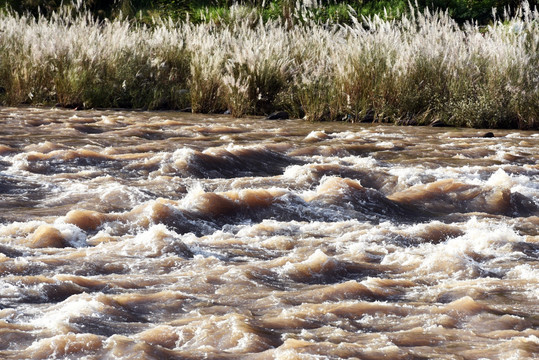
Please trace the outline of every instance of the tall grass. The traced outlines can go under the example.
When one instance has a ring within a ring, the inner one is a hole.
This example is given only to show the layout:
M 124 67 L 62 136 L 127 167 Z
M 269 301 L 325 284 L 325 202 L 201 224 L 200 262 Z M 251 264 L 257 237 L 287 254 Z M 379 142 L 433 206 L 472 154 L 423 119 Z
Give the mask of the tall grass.
M 235 116 L 260 115 L 283 109 L 312 121 L 329 120 L 370 121 L 426 124 L 436 120 L 453 126 L 538 128 L 539 121 L 539 13 L 524 2 L 519 9 L 486 27 L 471 24 L 459 25 L 445 13 L 411 12 L 400 19 L 388 21 L 378 17 L 356 19 L 348 26 L 313 21 L 306 9 L 295 9 L 288 20 L 265 21 L 246 8 L 235 6 L 228 12 L 226 21 L 212 21 L 200 24 L 159 20 L 151 28 L 124 20 L 97 20 L 85 12 L 61 11 L 47 18 L 37 18 L 6 12 L 0 13 L 0 103 L 4 105 L 60 103 L 65 106 L 94 107 L 171 108 L 176 109 L 190 106 L 194 112 L 220 112 L 228 109 Z

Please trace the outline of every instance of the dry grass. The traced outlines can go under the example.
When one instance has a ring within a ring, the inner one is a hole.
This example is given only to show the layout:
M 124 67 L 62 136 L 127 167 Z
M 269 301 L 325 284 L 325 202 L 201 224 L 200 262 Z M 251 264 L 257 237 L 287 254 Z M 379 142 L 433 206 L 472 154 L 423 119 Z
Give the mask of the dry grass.
M 231 10 L 227 22 L 213 22 L 199 25 L 161 21 L 151 28 L 135 25 L 123 20 L 99 22 L 83 12 L 73 16 L 67 12 L 56 14 L 49 19 L 37 19 L 8 13 L 0 14 L 0 102 L 5 105 L 59 103 L 66 106 L 95 107 L 169 108 L 176 109 L 191 106 L 194 112 L 219 112 L 229 109 L 234 116 L 266 114 L 278 109 L 286 109 L 309 120 L 392 121 L 399 123 L 427 123 L 437 119 L 453 126 L 538 128 L 539 116 L 539 14 L 525 3 L 514 15 L 485 28 L 469 24 L 461 28 L 445 14 L 413 13 L 397 21 L 386 21 L 376 17 L 357 20 L 351 27 L 311 22 L 302 8 L 303 25 L 291 26 L 290 22 L 264 22 L 240 7 Z

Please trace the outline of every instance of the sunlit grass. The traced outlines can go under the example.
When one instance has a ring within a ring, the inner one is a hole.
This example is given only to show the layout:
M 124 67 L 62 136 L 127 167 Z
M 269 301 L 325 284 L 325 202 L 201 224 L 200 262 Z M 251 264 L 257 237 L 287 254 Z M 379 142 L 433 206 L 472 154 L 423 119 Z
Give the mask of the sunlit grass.
M 158 20 L 151 28 L 124 20 L 100 21 L 83 12 L 74 16 L 66 11 L 45 19 L 5 13 L 0 15 L 0 102 L 4 105 L 32 104 L 83 107 L 111 107 L 180 109 L 190 106 L 194 112 L 220 112 L 228 110 L 235 116 L 267 114 L 276 110 L 285 110 L 311 121 L 333 120 L 390 122 L 427 124 L 435 120 L 454 126 L 537 128 L 539 115 L 539 13 L 525 4 L 514 15 L 485 28 L 470 24 L 460 26 L 444 13 L 412 13 L 399 20 L 384 20 L 378 17 L 354 19 L 352 25 L 322 24 L 310 18 L 309 8 L 295 9 L 292 15 L 302 20 L 293 23 L 286 20 L 264 21 L 251 9 L 236 6 L 228 10 L 226 17 L 199 24 Z

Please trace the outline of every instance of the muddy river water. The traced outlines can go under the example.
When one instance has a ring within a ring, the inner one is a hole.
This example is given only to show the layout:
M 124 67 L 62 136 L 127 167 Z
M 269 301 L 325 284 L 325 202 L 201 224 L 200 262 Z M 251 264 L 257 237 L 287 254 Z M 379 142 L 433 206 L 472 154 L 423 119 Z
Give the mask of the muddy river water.
M 483 138 L 485 130 L 330 123 L 310 124 L 300 120 L 271 120 L 165 112 L 89 111 L 0 107 L 0 359 L 239 359 L 517 359 L 538 358 L 539 348 L 539 133 L 514 130 L 493 130 L 495 137 Z

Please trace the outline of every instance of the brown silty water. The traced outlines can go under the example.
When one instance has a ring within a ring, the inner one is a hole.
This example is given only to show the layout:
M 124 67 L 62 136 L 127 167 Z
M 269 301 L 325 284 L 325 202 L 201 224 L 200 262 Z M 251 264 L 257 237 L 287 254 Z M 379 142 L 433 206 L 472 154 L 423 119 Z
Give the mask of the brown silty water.
M 495 138 L 483 138 L 484 130 L 325 123 L 312 124 L 297 120 L 270 121 L 168 112 L 78 111 L 20 108 L 0 108 L 0 359 L 99 359 L 103 358 L 172 359 L 226 358 L 273 359 L 349 358 L 370 359 L 536 359 L 539 352 L 539 132 L 495 130 Z

